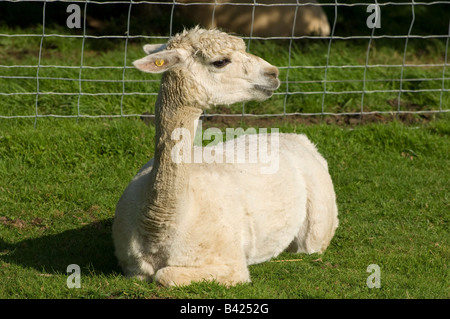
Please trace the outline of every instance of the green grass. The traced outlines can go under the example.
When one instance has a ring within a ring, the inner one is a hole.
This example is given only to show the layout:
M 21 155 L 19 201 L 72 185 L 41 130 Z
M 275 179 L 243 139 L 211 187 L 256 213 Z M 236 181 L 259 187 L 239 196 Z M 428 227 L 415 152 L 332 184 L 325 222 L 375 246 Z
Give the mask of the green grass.
M 250 267 L 252 283 L 229 288 L 213 283 L 197 283 L 187 287 L 169 288 L 122 277 L 113 253 L 111 230 L 114 208 L 124 188 L 137 171 L 153 154 L 154 129 L 135 119 L 91 119 L 79 120 L 39 119 L 37 129 L 33 128 L 33 120 L 1 120 L 0 125 L 0 298 L 450 298 L 448 273 L 449 249 L 448 224 L 449 211 L 448 184 L 450 177 L 448 151 L 450 147 L 450 121 L 445 117 L 439 120 L 413 127 L 398 123 L 345 127 L 321 125 L 306 126 L 278 123 L 279 131 L 305 133 L 317 144 L 320 151 L 328 160 L 338 199 L 340 226 L 328 250 L 322 255 L 297 255 L 283 253 L 277 260 L 302 259 L 297 261 L 268 262 Z M 78 264 L 81 268 L 81 289 L 69 289 L 66 285 L 68 264 Z M 366 287 L 367 268 L 371 264 L 378 264 L 381 270 L 381 289 Z

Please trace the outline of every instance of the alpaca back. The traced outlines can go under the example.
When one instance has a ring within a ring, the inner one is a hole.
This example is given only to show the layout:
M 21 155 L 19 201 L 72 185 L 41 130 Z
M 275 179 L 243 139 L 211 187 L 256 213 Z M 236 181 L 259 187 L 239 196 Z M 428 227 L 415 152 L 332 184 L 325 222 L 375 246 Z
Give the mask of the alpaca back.
M 203 225 L 205 220 L 215 221 L 213 225 L 204 225 L 206 233 L 210 229 L 214 229 L 222 221 L 230 225 L 234 231 L 239 230 L 237 236 L 242 239 L 241 245 L 245 253 L 248 264 L 263 262 L 277 255 L 287 248 L 292 241 L 299 235 L 299 231 L 308 221 L 308 206 L 318 200 L 332 201 L 334 197 L 334 192 L 325 159 L 319 154 L 316 148 L 305 135 L 287 134 L 279 134 L 279 139 L 275 149 L 268 138 L 268 153 L 278 152 L 278 169 L 272 174 L 261 174 L 261 164 L 267 167 L 268 163 L 200 163 L 192 166 L 190 181 L 190 192 L 192 201 L 202 203 L 202 207 L 208 207 L 208 211 L 196 216 L 197 212 L 193 213 L 190 227 Z M 239 150 L 243 147 L 247 161 L 252 155 L 248 153 L 253 149 L 250 145 L 251 141 L 246 135 L 238 138 L 217 146 L 215 150 L 217 157 L 226 159 L 226 154 L 229 144 L 234 144 L 234 150 Z M 312 193 L 325 191 L 326 195 L 315 198 Z M 328 219 L 326 215 L 320 218 Z

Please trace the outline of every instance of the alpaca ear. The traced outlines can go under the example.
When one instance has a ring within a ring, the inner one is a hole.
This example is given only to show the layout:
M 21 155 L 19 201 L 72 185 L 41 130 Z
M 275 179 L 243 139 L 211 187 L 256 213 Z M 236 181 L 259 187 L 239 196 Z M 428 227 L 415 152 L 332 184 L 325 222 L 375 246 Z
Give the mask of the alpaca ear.
M 159 52 L 166 49 L 166 44 L 147 44 L 143 46 L 143 48 L 144 52 L 149 55 L 155 53 Z
M 162 50 L 162 51 L 148 55 L 148 56 L 138 60 L 134 61 L 133 64 L 138 70 L 149 73 L 160 73 L 164 72 L 173 67 L 181 62 L 181 56 L 178 51 L 174 50 Z

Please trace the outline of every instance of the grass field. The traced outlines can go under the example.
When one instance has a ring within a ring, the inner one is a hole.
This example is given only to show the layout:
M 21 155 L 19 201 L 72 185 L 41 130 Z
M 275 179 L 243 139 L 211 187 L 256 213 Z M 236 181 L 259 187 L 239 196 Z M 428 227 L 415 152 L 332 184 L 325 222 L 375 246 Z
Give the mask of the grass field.
M 197 283 L 187 287 L 168 288 L 123 277 L 113 254 L 111 228 L 115 205 L 126 186 L 139 168 L 153 156 L 154 127 L 145 125 L 139 118 L 97 119 L 70 119 L 38 118 L 34 128 L 35 119 L 0 119 L 0 298 L 449 298 L 449 241 L 450 119 L 448 113 L 437 116 L 413 116 L 414 121 L 400 122 L 383 120 L 377 124 L 343 126 L 327 125 L 319 120 L 317 125 L 303 125 L 284 118 L 258 124 L 235 121 L 230 126 L 279 127 L 281 132 L 307 133 L 328 161 L 338 200 L 340 226 L 328 250 L 322 255 L 281 254 L 276 260 L 249 267 L 253 283 L 228 288 L 212 283 Z M 153 113 L 156 96 L 122 95 L 123 91 L 157 93 L 159 77 L 146 75 L 132 69 L 126 69 L 123 88 L 123 69 L 83 69 L 81 89 L 86 95 L 79 97 L 80 56 L 82 40 L 47 37 L 43 42 L 41 64 L 79 66 L 71 69 L 39 68 L 39 91 L 52 93 L 40 95 L 36 110 L 36 94 L 0 95 L 0 115 L 96 115 Z M 450 106 L 450 92 L 426 91 L 450 87 L 450 80 L 443 79 L 443 67 L 405 67 L 403 89 L 420 92 L 403 92 L 399 109 L 406 111 L 437 110 Z M 286 99 L 281 93 L 263 103 L 246 103 L 246 113 L 321 112 L 322 94 L 293 94 Z M 37 65 L 39 56 L 40 37 L 0 37 L 0 65 Z M 124 66 L 124 42 L 107 39 L 86 39 L 83 65 L 106 66 Z M 289 71 L 289 88 L 286 81 L 288 69 L 281 69 L 282 85 L 278 92 L 321 92 L 325 89 L 319 80 L 323 78 L 323 69 L 294 68 Z M 0 88 L 3 93 L 36 93 L 36 68 L 0 68 Z M 431 39 L 418 41 L 410 40 L 406 63 L 443 64 L 445 57 L 446 41 Z M 368 42 L 334 41 L 330 53 L 330 65 L 365 65 Z M 291 65 L 325 66 L 328 41 L 293 43 Z M 363 68 L 333 68 L 328 71 L 328 91 L 357 91 L 362 89 Z M 368 64 L 402 64 L 404 41 L 387 41 L 374 41 Z M 251 51 L 278 66 L 288 66 L 288 41 L 251 41 Z M 368 68 L 366 90 L 399 90 L 400 68 Z M 361 94 L 326 94 L 324 112 L 357 112 L 361 110 Z M 398 92 L 366 94 L 362 110 L 367 111 L 397 111 Z M 74 263 L 81 267 L 81 289 L 68 289 L 66 267 Z M 369 275 L 367 266 L 377 264 L 381 272 L 381 288 L 368 288 L 366 281 Z M 129 41 L 126 65 L 143 56 L 140 41 Z M 1 26 L 1 33 L 41 33 L 43 28 L 17 29 Z M 217 110 L 232 113 L 242 113 L 241 104 Z M 112 94 L 94 95 L 104 91 Z
M 322 255 L 305 255 L 283 254 L 275 261 L 249 267 L 253 283 L 230 288 L 214 284 L 199 283 L 183 288 L 163 288 L 154 284 L 127 279 L 122 276 L 114 258 L 111 237 L 111 229 L 114 207 L 124 188 L 142 164 L 152 156 L 154 129 L 135 119 L 80 120 L 40 119 L 37 129 L 33 129 L 33 120 L 2 120 L 0 128 L 0 274 L 0 298 L 334 298 L 450 298 L 448 272 L 449 250 L 448 224 L 449 210 L 449 172 L 450 127 L 448 118 L 413 127 L 397 123 L 344 127 L 324 125 L 306 126 L 279 123 L 280 131 L 308 134 L 328 160 L 338 199 L 340 226 L 328 250 Z M 68 289 L 66 268 L 70 263 L 81 266 L 81 289 Z M 368 289 L 365 281 L 370 274 L 366 270 L 370 264 L 379 264 L 381 272 L 381 288 Z

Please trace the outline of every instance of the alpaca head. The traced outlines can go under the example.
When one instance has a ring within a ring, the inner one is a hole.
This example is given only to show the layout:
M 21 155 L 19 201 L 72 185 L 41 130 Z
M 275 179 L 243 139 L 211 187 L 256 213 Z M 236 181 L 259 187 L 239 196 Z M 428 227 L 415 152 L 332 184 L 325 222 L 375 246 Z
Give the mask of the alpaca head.
M 280 84 L 278 77 L 278 69 L 262 59 L 246 52 L 244 41 L 237 37 L 215 30 L 207 30 L 196 28 L 180 33 L 163 45 L 145 45 L 144 50 L 147 56 L 134 62 L 134 66 L 143 72 L 156 73 L 166 72 L 180 75 L 183 79 L 183 84 L 189 86 L 190 95 L 196 94 L 196 100 L 202 108 L 217 104 L 229 104 L 251 100 L 261 101 L 270 97 Z

